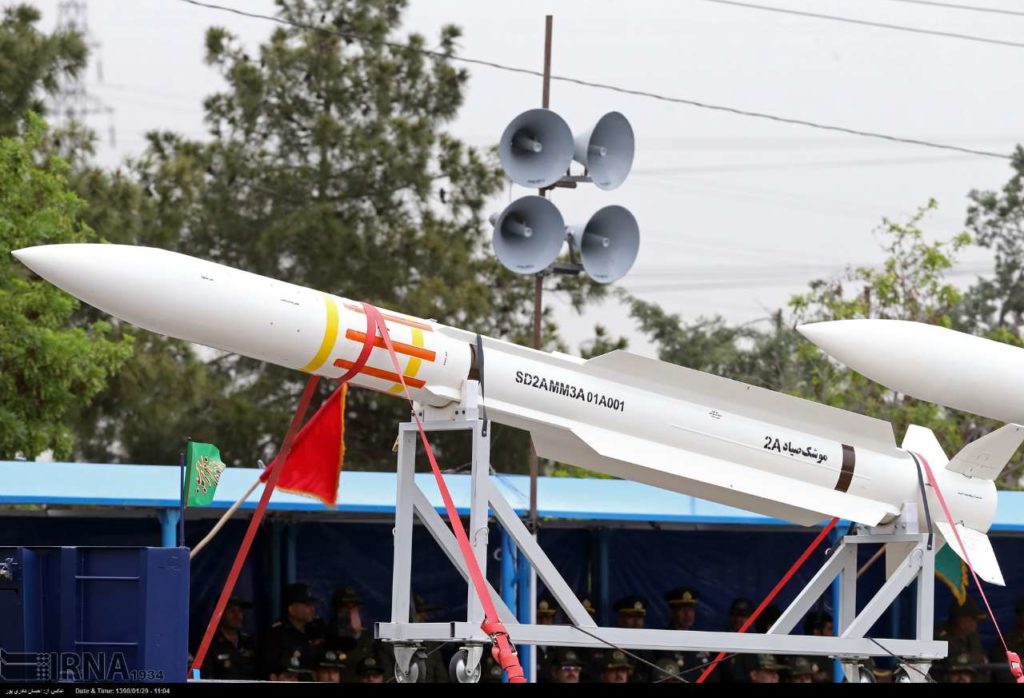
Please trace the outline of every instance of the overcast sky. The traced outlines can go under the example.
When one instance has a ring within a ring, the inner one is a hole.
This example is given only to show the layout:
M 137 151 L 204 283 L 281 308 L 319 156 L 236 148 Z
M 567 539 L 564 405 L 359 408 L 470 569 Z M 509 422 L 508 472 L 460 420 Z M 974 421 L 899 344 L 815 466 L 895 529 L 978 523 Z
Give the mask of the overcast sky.
M 873 232 L 884 215 L 900 219 L 934 196 L 941 207 L 924 224 L 931 238 L 947 238 L 962 228 L 969 190 L 1001 187 L 1010 174 L 1009 162 L 832 133 L 555 82 L 550 105 L 581 131 L 607 111 L 619 110 L 631 120 L 638 140 L 633 173 L 621 188 L 608 192 L 589 187 L 555 192 L 554 199 L 568 222 L 582 221 L 604 204 L 622 204 L 634 212 L 641 225 L 641 250 L 635 267 L 619 284 L 689 319 L 718 313 L 738 322 L 764 317 L 814 278 L 840 271 L 845 264 L 875 264 L 882 258 Z M 554 13 L 553 73 L 710 103 L 870 131 L 1007 153 L 1022 139 L 1024 49 L 780 14 L 698 0 L 457 2 L 453 0 L 411 0 L 405 30 L 423 33 L 433 45 L 442 24 L 462 26 L 461 55 L 536 69 L 542 68 L 544 14 Z M 102 136 L 99 157 L 110 164 L 140 151 L 147 129 L 172 129 L 196 138 L 204 135 L 201 100 L 223 84 L 202 60 L 204 31 L 211 25 L 228 26 L 254 49 L 274 29 L 272 23 L 196 7 L 177 0 L 91 0 L 88 4 L 89 30 L 99 45 L 86 82 L 91 92 L 116 111 L 89 120 Z M 1024 18 L 883 0 L 754 0 L 759 4 L 1024 43 Z M 450 131 L 472 144 L 491 145 L 516 113 L 540 105 L 541 79 L 473 66 L 465 104 Z M 547 294 L 574 349 L 598 321 L 633 338 L 633 348 L 649 354 L 621 307 L 612 302 L 574 318 L 562 298 Z M 988 254 L 975 250 L 964 255 L 962 284 L 987 268 Z M 273 15 L 272 1 L 219 0 L 220 4 Z M 963 0 L 980 6 L 1024 10 L 1016 0 Z M 37 1 L 48 28 L 56 21 L 57 0 Z

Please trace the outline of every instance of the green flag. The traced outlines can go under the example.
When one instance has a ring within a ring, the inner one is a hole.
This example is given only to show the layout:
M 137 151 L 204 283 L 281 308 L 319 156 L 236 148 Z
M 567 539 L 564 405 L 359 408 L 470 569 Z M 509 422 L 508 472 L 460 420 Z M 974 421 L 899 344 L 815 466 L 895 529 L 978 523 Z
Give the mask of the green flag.
M 948 586 L 956 599 L 959 605 L 963 605 L 967 597 L 968 570 L 966 565 L 946 543 L 935 556 L 935 575 Z
M 188 445 L 186 459 L 187 466 L 186 477 L 187 494 L 186 499 L 186 506 L 207 506 L 212 501 L 221 474 L 225 467 L 220 458 L 219 449 L 211 444 L 190 441 Z

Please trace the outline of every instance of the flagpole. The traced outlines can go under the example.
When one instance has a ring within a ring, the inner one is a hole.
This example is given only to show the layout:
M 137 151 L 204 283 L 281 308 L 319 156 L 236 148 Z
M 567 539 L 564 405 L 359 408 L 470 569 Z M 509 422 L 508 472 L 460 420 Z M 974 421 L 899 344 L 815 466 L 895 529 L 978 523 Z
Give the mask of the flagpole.
M 180 478 L 179 518 L 178 537 L 178 547 L 184 546 L 185 541 L 185 518 L 186 498 L 185 475 L 186 468 L 185 455 L 185 451 L 179 451 Z
M 190 559 L 192 559 L 218 534 L 221 529 L 232 516 L 255 490 L 262 480 L 258 478 L 252 484 L 230 508 L 223 514 L 210 531 L 202 540 L 191 549 L 190 554 Z

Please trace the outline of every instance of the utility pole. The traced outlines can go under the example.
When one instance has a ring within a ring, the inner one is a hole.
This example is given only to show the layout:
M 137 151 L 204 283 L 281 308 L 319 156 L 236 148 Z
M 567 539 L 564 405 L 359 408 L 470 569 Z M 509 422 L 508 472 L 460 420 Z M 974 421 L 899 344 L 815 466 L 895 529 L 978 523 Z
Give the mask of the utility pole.
M 84 123 L 86 116 L 94 114 L 106 114 L 108 118 L 109 141 L 112 148 L 117 144 L 113 120 L 114 109 L 98 98 L 87 93 L 84 74 L 62 80 L 58 91 L 52 99 L 54 120 L 62 127 L 67 127 L 74 122 Z M 98 57 L 99 44 L 91 37 L 88 27 L 88 8 L 86 0 L 61 0 L 58 5 L 56 26 L 59 31 L 79 34 L 87 47 L 97 67 L 98 82 L 103 83 L 102 65 Z
M 539 472 L 538 457 L 531 438 L 529 467 L 530 475 L 530 511 L 527 525 L 530 532 L 536 534 L 538 526 L 537 493 L 537 483 Z M 549 109 L 553 16 L 547 14 L 545 22 L 544 66 L 543 75 L 542 98 L 542 108 Z M 533 348 L 539 350 L 542 345 L 542 296 L 544 271 L 535 275 L 534 284 L 533 341 Z M 546 197 L 548 189 L 542 188 L 538 192 L 541 197 Z

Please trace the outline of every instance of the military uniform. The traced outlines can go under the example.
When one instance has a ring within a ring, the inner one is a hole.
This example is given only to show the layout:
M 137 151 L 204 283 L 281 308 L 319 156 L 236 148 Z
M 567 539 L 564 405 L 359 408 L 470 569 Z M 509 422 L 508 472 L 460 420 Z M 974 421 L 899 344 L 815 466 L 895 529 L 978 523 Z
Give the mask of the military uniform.
M 558 648 L 542 645 L 535 645 L 538 683 L 548 683 L 552 681 L 550 670 L 553 665 L 554 657 Z M 557 612 L 557 605 L 552 597 L 544 596 L 538 600 L 536 611 L 537 624 L 553 624 L 554 618 Z
M 266 669 L 264 673 L 269 673 L 281 665 L 281 658 L 298 657 L 304 667 L 310 670 L 315 660 L 317 646 L 322 642 L 322 637 L 314 631 L 307 630 L 312 623 L 301 629 L 288 620 L 286 611 L 285 617 L 273 623 L 268 634 L 265 655 Z M 299 603 L 315 605 L 318 601 L 311 593 L 306 584 L 289 584 L 285 591 L 284 604 L 286 609 L 292 604 Z
M 359 664 L 365 657 L 373 657 L 384 665 L 384 645 L 373 638 L 371 629 L 360 624 L 360 630 L 357 635 L 351 623 L 351 611 L 362 606 L 361 600 L 353 586 L 346 586 L 335 590 L 332 599 L 332 610 L 334 615 L 325 632 L 325 641 L 347 655 L 346 665 L 342 675 L 342 683 L 359 682 L 357 670 Z
M 443 655 L 444 643 L 432 642 L 423 643 L 422 651 L 425 656 L 426 676 L 420 679 L 420 683 L 449 683 L 449 676 L 447 664 Z M 414 594 L 412 611 L 418 616 L 422 614 L 429 622 L 429 616 L 442 608 L 430 603 L 418 594 Z M 417 622 L 425 622 L 418 619 Z
M 668 674 L 663 671 L 651 671 L 651 681 L 656 683 L 663 679 L 667 682 L 677 682 L 671 678 L 677 675 L 680 679 L 690 682 L 696 681 L 706 667 L 714 659 L 715 654 L 707 650 L 697 651 L 670 650 L 657 653 L 658 657 L 665 662 L 664 668 L 660 660 L 657 665 L 664 669 L 672 669 L 675 673 Z M 700 599 L 695 588 L 689 587 L 677 587 L 666 594 L 666 601 L 671 610 L 681 607 L 693 607 L 695 611 Z M 693 628 L 678 627 L 674 621 L 669 625 L 671 630 L 692 630 Z M 714 682 L 718 680 L 718 671 L 721 667 L 709 676 L 707 682 Z
M 955 600 L 950 608 L 947 624 L 936 633 L 936 640 L 947 641 L 947 659 L 967 657 L 970 662 L 961 662 L 960 664 L 982 665 L 987 663 L 987 654 L 982 643 L 980 635 L 976 630 L 965 634 L 955 634 L 955 625 L 961 616 L 972 617 L 978 621 L 987 619 L 987 614 L 979 610 L 971 598 L 967 598 L 963 605 L 958 605 Z M 989 681 L 988 671 L 973 671 L 973 681 Z M 952 665 L 948 662 L 939 667 L 940 673 Z
M 255 642 L 251 636 L 239 630 L 237 644 L 228 639 L 219 628 L 210 645 L 209 652 L 210 661 L 209 678 L 223 680 L 256 679 L 256 653 Z
M 715 671 L 721 683 L 750 683 L 750 669 L 758 665 L 757 655 L 734 654 L 720 662 Z M 741 625 L 753 612 L 754 605 L 748 598 L 736 598 L 730 606 L 730 623 L 729 632 L 736 632 Z
M 644 661 L 630 661 L 630 683 L 646 683 L 650 681 L 651 675 L 651 667 L 644 662 L 654 662 L 658 657 L 657 651 L 638 649 L 630 650 L 632 654 Z M 618 600 L 613 606 L 613 610 L 618 614 L 620 627 L 632 627 L 623 623 L 624 617 L 645 618 L 647 612 L 645 600 L 637 596 L 628 596 Z M 604 667 L 608 666 L 609 657 L 616 651 L 608 650 L 598 650 L 603 661 Z M 642 619 L 639 625 L 643 627 Z
M 206 673 L 210 679 L 229 680 L 257 679 L 257 675 L 255 642 L 251 636 L 243 632 L 240 627 L 236 629 L 237 640 L 233 641 L 225 632 L 225 628 L 232 629 L 234 616 L 229 620 L 229 612 L 236 607 L 241 614 L 245 609 L 250 608 L 252 604 L 238 597 L 231 597 L 227 604 L 218 629 L 209 647 Z
M 623 669 L 627 670 L 629 677 L 626 682 L 633 683 L 632 677 L 635 673 L 633 664 L 625 653 L 620 650 L 611 650 L 607 655 L 607 657 L 602 667 L 602 682 L 608 682 L 610 670 Z
M 360 682 L 367 683 L 383 683 L 384 679 L 384 670 L 376 658 L 369 656 L 359 661 L 356 667 L 356 672 Z
M 788 683 L 813 683 L 815 674 L 818 669 L 817 664 L 807 657 L 799 656 L 791 656 L 787 663 L 787 668 L 785 672 L 785 677 Z
M 552 662 L 548 669 L 547 680 L 553 683 L 580 683 L 583 663 L 582 658 L 576 650 L 571 648 L 562 648 L 556 652 L 552 658 Z
M 1004 637 L 1009 650 L 1019 655 L 1024 655 L 1024 599 L 1016 603 L 1016 627 L 1009 631 Z M 1007 665 L 1007 658 L 1001 645 L 993 645 L 989 657 L 990 663 Z M 993 681 L 1001 683 L 1015 683 L 1016 679 L 1008 669 L 993 672 Z

